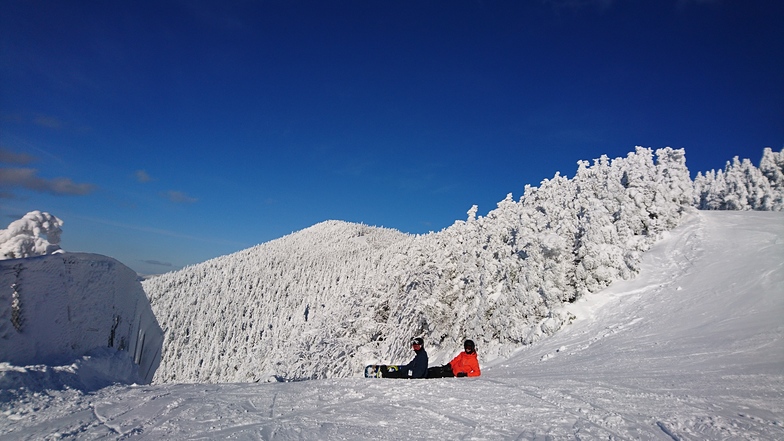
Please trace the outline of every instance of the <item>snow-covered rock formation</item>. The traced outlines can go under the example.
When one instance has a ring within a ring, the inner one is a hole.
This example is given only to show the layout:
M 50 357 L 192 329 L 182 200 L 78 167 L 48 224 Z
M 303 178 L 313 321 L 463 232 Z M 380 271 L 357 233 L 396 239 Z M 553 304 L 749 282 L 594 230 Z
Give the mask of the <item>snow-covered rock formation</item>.
M 19 366 L 35 365 L 58 366 L 74 363 L 87 369 L 100 369 L 95 363 L 85 362 L 82 357 L 99 354 L 104 366 L 102 374 L 106 382 L 128 382 L 149 383 L 160 363 L 163 334 L 134 271 L 112 258 L 93 254 L 75 253 L 60 253 L 44 256 L 0 261 L 0 361 Z
M 59 243 L 63 221 L 48 213 L 36 210 L 28 213 L 20 219 L 13 222 L 4 230 L 0 230 L 0 260 L 5 259 L 23 258 L 40 255 L 50 254 L 60 251 Z

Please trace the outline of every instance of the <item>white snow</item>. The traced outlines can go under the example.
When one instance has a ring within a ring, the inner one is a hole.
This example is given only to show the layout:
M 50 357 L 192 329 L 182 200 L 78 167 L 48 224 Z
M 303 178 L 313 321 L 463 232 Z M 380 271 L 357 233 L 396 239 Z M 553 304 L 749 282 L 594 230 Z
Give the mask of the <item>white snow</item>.
M 62 388 L 55 375 L 40 376 L 37 389 L 0 389 L 0 439 L 585 439 L 784 439 L 784 222 L 781 212 L 692 212 L 641 258 L 639 276 L 590 294 L 564 308 L 577 318 L 557 333 L 511 355 L 482 365 L 483 376 L 474 379 L 380 380 L 355 377 L 279 383 L 116 385 L 88 393 L 76 388 Z M 27 369 L 4 364 L 0 368 L 2 375 L 31 376 Z

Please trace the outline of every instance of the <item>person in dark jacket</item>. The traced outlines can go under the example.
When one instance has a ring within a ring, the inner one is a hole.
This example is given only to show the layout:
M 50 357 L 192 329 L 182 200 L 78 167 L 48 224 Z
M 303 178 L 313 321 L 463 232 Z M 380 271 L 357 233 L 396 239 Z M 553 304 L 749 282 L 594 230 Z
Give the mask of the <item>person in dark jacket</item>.
M 449 363 L 445 365 L 429 368 L 427 374 L 428 378 L 459 377 L 474 377 L 482 375 L 478 362 L 475 344 L 470 338 L 464 342 L 464 351 L 459 354 Z
M 426 378 L 428 369 L 428 355 L 424 348 L 424 342 L 422 338 L 412 338 L 411 345 L 416 354 L 413 360 L 406 365 L 396 366 L 381 366 L 381 373 L 383 378 Z

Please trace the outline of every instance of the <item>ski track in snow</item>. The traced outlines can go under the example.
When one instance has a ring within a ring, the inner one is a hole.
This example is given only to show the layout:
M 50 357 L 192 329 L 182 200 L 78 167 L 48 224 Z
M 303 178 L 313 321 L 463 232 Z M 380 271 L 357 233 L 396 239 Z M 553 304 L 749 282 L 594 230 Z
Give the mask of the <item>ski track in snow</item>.
M 410 381 L 351 378 L 263 384 L 176 384 L 109 387 L 87 394 L 72 389 L 31 393 L 0 403 L 0 440 L 67 439 L 210 439 L 273 440 L 364 439 L 505 439 L 509 440 L 614 439 L 696 440 L 709 439 L 784 439 L 784 276 L 784 219 L 781 213 L 700 212 L 690 216 L 644 257 L 641 274 L 635 279 L 621 282 L 566 307 L 578 319 L 554 335 L 506 358 L 484 365 L 482 378 Z

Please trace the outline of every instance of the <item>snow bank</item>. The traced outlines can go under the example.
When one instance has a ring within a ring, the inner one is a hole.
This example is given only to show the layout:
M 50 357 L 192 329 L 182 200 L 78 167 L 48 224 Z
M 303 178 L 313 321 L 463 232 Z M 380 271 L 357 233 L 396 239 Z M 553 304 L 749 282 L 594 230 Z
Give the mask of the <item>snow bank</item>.
M 12 379 L 22 369 L 46 384 L 51 383 L 52 374 L 58 374 L 63 384 L 89 387 L 112 382 L 150 382 L 160 362 L 163 334 L 142 288 L 133 271 L 114 259 L 100 255 L 80 253 L 61 253 L 52 255 L 0 261 L 0 362 L 5 362 L 0 372 L 0 387 L 8 384 L 29 385 Z M 69 380 L 63 373 L 78 376 Z M 16 368 L 12 366 L 43 365 Z
M 8 363 L 0 363 L 0 392 L 0 401 L 15 397 L 24 391 L 31 392 L 37 392 L 67 388 L 88 392 L 93 391 L 115 384 L 138 384 L 144 382 L 137 366 L 128 352 L 106 347 L 90 351 L 89 355 L 85 355 L 68 364 L 60 366 L 38 365 L 18 366 Z

